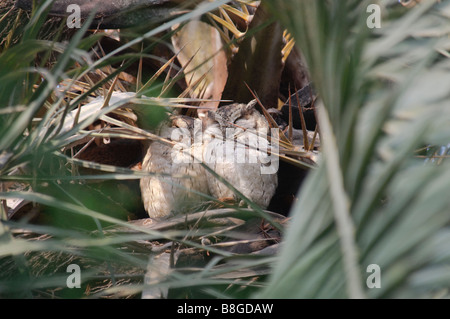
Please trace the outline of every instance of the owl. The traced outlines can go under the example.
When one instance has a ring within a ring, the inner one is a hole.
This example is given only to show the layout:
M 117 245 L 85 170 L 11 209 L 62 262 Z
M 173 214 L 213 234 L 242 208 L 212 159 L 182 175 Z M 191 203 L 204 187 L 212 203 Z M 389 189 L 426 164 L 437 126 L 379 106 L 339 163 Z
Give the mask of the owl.
M 267 140 L 268 124 L 264 116 L 255 109 L 256 100 L 246 104 L 230 104 L 213 111 L 202 113 L 203 117 L 199 119 L 179 115 L 173 116 L 159 128 L 158 135 L 172 143 L 168 144 L 154 141 L 149 145 L 142 164 L 142 170 L 156 174 L 141 178 L 140 184 L 142 199 L 146 210 L 151 218 L 162 218 L 172 213 L 183 212 L 205 200 L 201 194 L 211 195 L 216 198 L 238 200 L 238 196 L 228 186 L 202 166 L 202 161 L 245 196 L 263 208 L 267 208 L 277 186 L 277 157 L 268 155 L 268 151 L 272 151 L 273 146 Z
M 226 180 L 245 196 L 263 208 L 267 208 L 277 186 L 277 160 L 276 156 L 269 156 L 267 152 L 271 146 L 268 141 L 267 136 L 269 127 L 265 117 L 255 109 L 256 99 L 247 104 L 232 104 L 223 106 L 216 111 L 210 111 L 203 115 L 203 161 L 219 175 Z M 207 185 L 212 196 L 220 199 L 231 198 L 236 200 L 237 198 L 233 191 L 212 174 L 207 171 Z
M 200 163 L 202 155 L 202 139 L 196 137 L 201 134 L 202 126 L 200 120 L 185 116 L 177 115 L 170 118 L 168 122 L 163 123 L 159 129 L 158 135 L 174 144 L 170 145 L 157 141 L 152 141 L 147 150 L 142 163 L 142 170 L 156 174 L 141 178 L 140 182 L 141 194 L 144 207 L 150 217 L 156 219 L 164 217 L 170 214 L 185 211 L 202 201 L 203 197 L 198 193 L 209 194 L 206 173 Z

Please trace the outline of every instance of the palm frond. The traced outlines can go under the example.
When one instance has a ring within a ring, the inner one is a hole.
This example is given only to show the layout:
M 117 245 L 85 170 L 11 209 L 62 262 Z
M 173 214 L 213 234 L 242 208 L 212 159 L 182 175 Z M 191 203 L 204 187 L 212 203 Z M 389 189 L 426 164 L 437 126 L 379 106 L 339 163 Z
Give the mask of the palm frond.
M 397 19 L 385 20 L 381 29 L 371 31 L 366 24 L 368 2 L 342 1 L 269 1 L 269 5 L 301 46 L 321 101 L 319 112 L 323 158 L 318 168 L 311 173 L 301 191 L 299 201 L 292 211 L 292 223 L 287 231 L 286 240 L 268 285 L 260 296 L 279 298 L 300 298 L 422 297 L 449 286 L 443 270 L 448 262 L 448 250 L 439 249 L 440 258 L 436 260 L 437 252 L 432 243 L 448 234 L 449 203 L 446 191 L 448 187 L 448 163 L 427 164 L 415 157 L 414 151 L 424 145 L 447 144 L 450 137 L 444 123 L 449 123 L 448 111 L 449 95 L 443 83 L 450 83 L 449 58 L 439 52 L 448 51 L 448 20 L 433 18 L 448 9 L 448 2 L 434 3 L 430 1 L 405 12 Z M 370 274 L 367 266 L 377 264 L 381 270 L 381 289 L 371 289 L 365 284 Z M 443 28 L 447 35 L 430 36 L 423 32 L 431 28 Z M 427 277 L 432 268 L 438 271 L 435 277 Z

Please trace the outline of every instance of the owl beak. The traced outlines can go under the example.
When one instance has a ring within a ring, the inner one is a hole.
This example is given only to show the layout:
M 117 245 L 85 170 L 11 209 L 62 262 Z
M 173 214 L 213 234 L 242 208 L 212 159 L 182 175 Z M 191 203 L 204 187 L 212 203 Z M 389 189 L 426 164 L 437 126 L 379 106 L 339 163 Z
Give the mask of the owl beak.
M 211 115 L 211 111 L 204 111 L 202 112 L 198 112 L 198 117 L 201 121 L 202 125 L 202 131 L 205 131 L 209 124 L 209 118 Z

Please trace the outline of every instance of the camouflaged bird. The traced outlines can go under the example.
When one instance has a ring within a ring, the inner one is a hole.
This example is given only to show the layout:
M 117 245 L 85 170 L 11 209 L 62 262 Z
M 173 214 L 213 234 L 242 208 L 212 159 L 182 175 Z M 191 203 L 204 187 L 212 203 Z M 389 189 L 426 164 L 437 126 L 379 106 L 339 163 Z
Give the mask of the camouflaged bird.
M 270 167 L 273 163 L 267 153 L 271 146 L 267 139 L 269 126 L 264 116 L 255 109 L 256 99 L 247 104 L 232 104 L 221 107 L 215 112 L 209 111 L 203 120 L 205 129 L 203 159 L 216 173 L 225 179 L 246 197 L 263 208 L 267 208 L 277 186 L 277 167 Z M 227 198 L 239 200 L 238 196 L 226 185 L 207 171 L 207 178 L 209 190 L 213 197 L 222 199 Z
M 198 127 L 200 131 L 195 132 L 197 120 L 186 116 L 172 116 L 168 122 L 163 123 L 159 129 L 159 136 L 174 143 L 174 146 L 157 141 L 152 141 L 147 150 L 142 165 L 142 170 L 156 174 L 141 178 L 140 182 L 141 194 L 145 210 L 151 218 L 160 218 L 186 210 L 204 200 L 199 193 L 209 194 L 206 177 L 206 173 L 200 163 L 201 155 L 203 144 L 195 139 L 196 134 L 201 134 L 201 122 Z
M 184 211 L 205 200 L 199 193 L 210 195 L 220 200 L 231 199 L 236 201 L 240 200 L 239 196 L 218 178 L 209 172 L 202 166 L 201 162 L 207 165 L 246 197 L 262 207 L 266 208 L 275 192 L 277 185 L 277 166 L 272 167 L 273 163 L 267 153 L 270 144 L 267 139 L 268 124 L 264 116 L 255 109 L 255 100 L 247 104 L 233 104 L 224 106 L 215 111 L 207 111 L 201 120 L 183 116 L 174 116 L 160 127 L 159 135 L 174 143 L 170 145 L 155 141 L 151 142 L 143 161 L 142 170 L 157 174 L 141 178 L 140 185 L 144 206 L 150 217 L 158 218 Z

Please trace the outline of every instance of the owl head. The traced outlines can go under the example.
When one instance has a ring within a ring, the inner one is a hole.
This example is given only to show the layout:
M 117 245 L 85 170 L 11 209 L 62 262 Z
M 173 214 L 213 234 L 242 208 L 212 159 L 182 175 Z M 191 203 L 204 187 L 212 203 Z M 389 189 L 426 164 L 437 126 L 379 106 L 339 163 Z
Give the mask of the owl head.
M 203 118 L 203 128 L 209 130 L 210 132 L 215 130 L 225 138 L 227 129 L 233 129 L 235 133 L 234 135 L 244 131 L 251 130 L 256 131 L 260 129 L 267 128 L 268 124 L 263 115 L 258 112 L 255 107 L 257 103 L 255 99 L 246 104 L 242 104 L 236 103 L 223 106 L 216 111 L 208 111 Z

